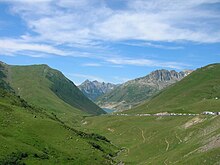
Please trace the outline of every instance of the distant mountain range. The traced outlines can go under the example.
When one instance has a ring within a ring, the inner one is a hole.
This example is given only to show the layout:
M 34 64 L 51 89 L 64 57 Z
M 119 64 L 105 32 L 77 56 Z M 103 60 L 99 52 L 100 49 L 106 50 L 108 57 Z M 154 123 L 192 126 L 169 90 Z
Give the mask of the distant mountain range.
M 100 83 L 96 81 L 92 82 L 89 82 L 88 80 L 78 87 L 83 91 L 83 93 L 91 98 L 100 106 L 104 108 L 114 109 L 119 111 L 129 109 L 137 105 L 153 96 L 163 89 L 179 81 L 188 75 L 192 72 L 191 70 L 187 70 L 179 72 L 177 72 L 173 70 L 169 71 L 164 69 L 160 70 L 157 70 L 150 73 L 149 75 L 129 81 L 120 85 L 115 85 L 107 83 Z M 106 91 L 107 92 L 100 92 L 98 91 L 103 91 L 101 87 L 105 87 Z M 97 97 L 91 97 L 95 95 Z M 99 85 L 102 84 L 104 85 Z
M 87 80 L 85 81 L 80 85 L 78 87 L 83 93 L 86 96 L 90 99 L 94 101 L 99 97 L 115 89 L 118 85 L 113 84 L 109 83 L 100 82 L 96 81 L 91 81 Z

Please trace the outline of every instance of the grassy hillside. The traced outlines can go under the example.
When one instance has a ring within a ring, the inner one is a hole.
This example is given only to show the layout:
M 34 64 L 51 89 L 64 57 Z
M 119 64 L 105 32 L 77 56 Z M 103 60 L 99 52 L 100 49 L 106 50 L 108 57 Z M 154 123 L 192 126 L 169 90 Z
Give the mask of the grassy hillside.
M 4 89 L 8 91 L 13 91 L 13 89 L 12 89 L 7 81 L 8 69 L 7 64 L 0 62 L 0 88 Z
M 94 132 L 103 134 L 117 145 L 124 148 L 123 152 L 119 155 L 119 159 L 129 165 L 137 164 L 140 165 L 149 164 L 184 165 L 193 164 L 216 165 L 220 165 L 220 116 L 207 116 L 203 115 L 195 116 L 152 116 L 142 117 L 133 115 L 129 116 L 122 116 L 110 115 L 112 116 L 89 117 L 85 119 L 82 130 L 88 132 Z M 199 113 L 205 111 L 219 111 L 220 103 L 220 64 L 214 64 L 202 68 L 195 71 L 181 81 L 170 87 L 169 87 L 154 97 L 149 101 L 134 109 L 126 111 L 122 113 L 142 113 L 171 112 L 186 112 Z
M 123 152 L 119 155 L 119 159 L 123 161 L 127 165 L 140 165 L 155 164 L 186 165 L 193 164 L 216 165 L 220 164 L 220 116 L 202 116 L 190 117 L 186 116 L 170 117 L 148 117 L 126 116 L 101 116 L 99 117 L 89 117 L 84 120 L 86 124 L 82 125 L 84 131 L 91 132 L 101 133 L 104 135 L 117 145 L 124 148 Z
M 87 134 L 72 128 L 68 126 L 54 115 L 49 114 L 41 109 L 35 108 L 29 105 L 28 103 L 12 92 L 0 87 L 0 165 L 19 164 L 86 164 L 90 165 L 93 164 L 109 164 L 116 163 L 115 156 L 119 149 L 111 144 L 109 140 L 104 137 L 97 134 Z
M 69 80 L 63 78 L 61 73 L 51 69 L 47 66 L 43 65 L 32 66 L 21 67 L 15 66 L 12 67 L 8 66 L 1 67 L 0 72 L 1 80 L 0 85 L 0 164 L 84 164 L 119 164 L 119 160 L 123 161 L 126 165 L 163 164 L 184 165 L 193 164 L 216 165 L 220 165 L 220 116 L 206 116 L 202 115 L 196 116 L 150 116 L 146 117 L 134 116 L 126 116 L 106 115 L 82 118 L 76 115 L 82 116 L 83 112 L 72 106 L 80 106 L 66 97 L 66 94 L 70 96 L 74 92 L 69 85 Z M 197 70 L 187 77 L 178 83 L 160 93 L 151 100 L 133 110 L 129 110 L 128 113 L 152 113 L 165 111 L 170 112 L 201 112 L 205 110 L 215 111 L 219 111 L 219 105 L 220 89 L 219 82 L 220 64 L 214 64 Z M 68 121 L 74 119 L 72 117 L 78 118 L 78 126 Z M 31 104 L 28 103 L 15 93 L 25 97 Z M 16 92 L 8 85 L 12 85 Z
M 177 72 L 173 70 L 170 71 L 163 69 L 159 70 L 156 70 L 145 76 L 131 80 L 120 85 L 116 88 L 114 89 L 110 92 L 103 95 L 96 99 L 96 103 L 100 106 L 104 108 L 114 109 L 120 111 L 126 110 L 132 108 L 149 99 L 163 89 L 179 81 L 183 78 L 191 73 L 193 71 L 187 70 L 188 71 Z
M 98 98 L 97 98 L 96 102 L 99 106 L 103 107 L 107 107 L 113 109 L 120 110 L 124 110 L 129 109 L 129 108 L 139 104 L 144 100 L 151 97 L 154 94 L 158 92 L 158 89 L 148 86 L 146 86 L 138 84 L 129 84 L 127 85 L 122 85 L 118 87 L 117 87 L 112 91 Z
M 129 110 L 125 113 L 144 113 L 167 112 L 185 112 L 200 113 L 204 111 L 212 111 L 216 112 L 219 111 L 220 103 L 220 64 L 213 64 L 202 68 L 198 69 L 182 80 L 174 85 L 166 89 L 157 95 L 152 99 L 137 107 L 131 110 Z
M 34 65 L 30 66 L 8 66 L 8 80 L 11 86 L 15 89 L 16 93 L 29 102 L 34 105 L 39 106 L 53 112 L 68 113 L 72 113 L 76 115 L 89 114 L 93 114 L 95 115 L 105 113 L 105 112 L 91 101 L 85 97 L 79 89 L 59 71 L 52 69 L 46 65 Z

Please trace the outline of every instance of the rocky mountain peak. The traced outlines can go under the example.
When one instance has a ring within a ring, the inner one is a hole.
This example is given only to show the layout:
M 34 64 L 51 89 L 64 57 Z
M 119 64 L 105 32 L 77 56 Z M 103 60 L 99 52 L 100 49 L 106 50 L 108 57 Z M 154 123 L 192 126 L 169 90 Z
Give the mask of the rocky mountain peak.
M 81 85 L 88 84 L 92 82 L 90 81 L 89 81 L 88 79 L 84 81 Z
M 128 109 L 132 107 L 137 105 L 153 96 L 163 89 L 181 80 L 192 72 L 190 70 L 178 72 L 174 70 L 168 70 L 162 69 L 160 70 L 156 70 L 145 76 L 132 80 L 129 81 L 123 84 L 122 84 L 114 90 L 113 90 L 109 93 L 105 94 L 97 99 L 96 103 L 100 106 L 106 108 L 113 109 L 121 111 L 122 110 Z
M 109 92 L 114 89 L 117 85 L 109 83 L 101 82 L 96 81 L 98 80 L 91 81 L 87 80 L 82 83 L 82 84 L 78 86 L 79 88 L 84 94 L 85 95 L 92 100 L 94 100 L 98 97 L 104 94 Z
M 169 71 L 164 69 L 160 70 L 157 70 L 150 73 L 147 77 L 147 78 L 157 81 L 166 81 L 175 80 L 179 80 L 183 78 L 184 76 L 185 75 L 180 72 L 177 72 L 174 70 Z

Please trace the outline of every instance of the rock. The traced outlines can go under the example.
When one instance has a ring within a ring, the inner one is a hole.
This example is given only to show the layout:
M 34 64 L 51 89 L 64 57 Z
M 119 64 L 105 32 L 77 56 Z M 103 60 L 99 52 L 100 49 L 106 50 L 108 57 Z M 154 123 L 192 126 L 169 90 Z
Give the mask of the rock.
M 85 95 L 90 99 L 94 101 L 97 98 L 102 95 L 111 91 L 116 87 L 119 85 L 111 84 L 112 83 L 99 82 L 95 80 L 96 81 L 91 81 L 87 80 L 80 85 L 78 87 L 83 93 Z

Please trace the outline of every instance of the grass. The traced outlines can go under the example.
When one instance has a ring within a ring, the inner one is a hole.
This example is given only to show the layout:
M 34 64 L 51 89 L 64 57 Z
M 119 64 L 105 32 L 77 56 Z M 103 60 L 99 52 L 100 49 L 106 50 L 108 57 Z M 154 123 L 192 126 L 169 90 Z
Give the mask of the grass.
M 10 66 L 5 64 L 2 68 L 4 68 L 5 76 L 5 81 L 9 83 L 16 93 L 23 98 L 30 104 L 34 106 L 43 108 L 46 111 L 50 113 L 55 113 L 60 119 L 64 121 L 70 125 L 76 126 L 79 122 L 85 116 L 98 114 L 105 113 L 105 112 L 83 95 L 81 91 L 69 80 L 60 72 L 52 69 L 46 65 L 17 66 Z
M 150 100 L 135 108 L 131 110 L 126 111 L 126 113 L 146 113 L 167 112 L 177 112 L 200 113 L 204 111 L 209 111 L 218 112 L 220 105 L 220 76 L 219 78 L 220 72 L 220 64 L 212 64 L 197 70 L 192 73 L 179 82 L 167 88 L 155 96 Z
M 50 69 L 46 66 L 42 65 L 43 66 L 38 66 L 11 68 L 1 67 L 0 102 L 0 164 L 60 164 L 110 164 L 114 164 L 118 161 L 115 157 L 120 148 L 112 145 L 110 141 L 103 136 L 92 133 L 85 133 L 74 128 L 78 122 L 82 119 L 84 114 L 88 114 L 81 111 L 62 101 L 57 95 L 53 93 L 52 87 L 54 82 L 47 79 L 42 74 L 42 67 L 45 69 Z M 27 98 L 31 105 L 19 96 L 15 94 L 17 92 L 23 97 Z M 12 84 L 16 91 L 15 93 L 9 85 L 8 81 Z M 58 82 L 62 87 L 62 82 Z M 72 121 L 73 117 L 77 118 Z
M 83 95 L 77 87 L 60 72 L 56 70 L 51 69 L 46 65 L 32 65 L 30 66 L 9 66 L 9 71 L 8 78 L 11 85 L 19 95 L 29 102 L 35 105 L 39 105 L 46 109 L 51 111 L 58 112 L 69 111 L 78 114 L 87 114 L 85 113 L 94 114 L 100 114 L 104 112 L 97 106 Z
M 21 99 L 13 94 L 1 90 L 0 103 L 0 164 L 23 164 L 21 163 L 30 164 L 110 164 L 117 161 L 112 158 L 115 156 L 119 149 L 113 145 L 104 137 L 97 134 L 87 134 L 70 127 L 55 117 L 50 115 L 38 109 L 36 109 L 30 106 L 26 107 L 20 106 L 21 102 Z M 17 104 L 12 105 L 10 100 L 15 100 Z
M 159 164 L 187 164 L 197 164 L 216 165 L 220 164 L 220 148 L 219 144 L 220 132 L 220 116 L 167 116 L 161 117 L 151 116 L 147 117 L 133 116 L 123 116 L 105 115 L 89 117 L 83 117 L 84 113 L 77 109 L 73 109 L 73 103 L 69 100 L 65 99 L 64 93 L 60 92 L 60 88 L 64 85 L 64 91 L 68 89 L 64 81 L 69 84 L 67 79 L 56 80 L 60 78 L 59 74 L 54 76 L 56 73 L 50 72 L 53 76 L 49 78 L 41 75 L 49 68 L 44 66 L 37 66 L 13 68 L 9 71 L 9 77 L 3 76 L 1 85 L 0 92 L 0 164 L 81 164 L 85 165 L 108 164 L 117 164 L 122 160 L 126 165 Z M 165 111 L 172 112 L 190 112 L 197 113 L 206 110 L 215 111 L 219 111 L 219 100 L 214 98 L 220 97 L 219 75 L 220 71 L 220 64 L 205 67 L 194 72 L 189 76 L 156 96 L 150 101 L 134 109 L 126 112 L 131 113 L 152 113 Z M 8 80 L 21 96 L 25 98 L 28 102 L 18 96 L 8 88 Z M 26 76 L 32 77 L 27 79 Z M 59 83 L 54 86 L 55 82 Z
M 109 104 L 113 104 L 114 105 L 114 109 L 121 110 L 129 109 L 129 108 L 134 106 L 146 100 L 158 92 L 158 89 L 149 86 L 137 84 L 129 84 L 127 85 L 123 85 L 119 86 L 112 91 L 108 93 L 107 93 L 100 97 L 96 99 L 97 104 L 104 107 Z
M 85 121 L 87 124 L 82 126 L 84 131 L 101 133 L 118 145 L 125 148 L 119 157 L 122 160 L 127 164 L 189 164 L 206 164 L 211 165 L 220 163 L 220 148 L 219 144 L 220 130 L 220 116 L 201 116 L 180 116 L 152 117 L 124 116 L 106 116 L 86 118 Z M 155 96 L 150 100 L 135 108 L 124 112 L 129 114 L 146 113 L 169 112 L 194 113 L 200 113 L 204 111 L 211 111 L 218 112 L 220 105 L 220 64 L 214 64 L 198 69 L 182 80 L 164 90 Z
M 211 138 L 216 136 L 220 136 L 220 117 L 211 117 L 201 116 L 197 117 L 201 120 L 205 119 L 203 122 L 184 128 L 184 125 L 196 117 L 186 117 L 188 116 L 177 117 L 158 117 L 116 116 L 101 116 L 99 117 L 89 117 L 84 120 L 88 123 L 83 125 L 82 126 L 84 131 L 91 132 L 95 132 L 103 134 L 115 144 L 124 147 L 124 153 L 123 151 L 118 158 L 127 164 L 191 164 L 211 164 L 219 163 L 220 157 L 220 147 L 214 147 L 205 152 L 198 150 L 208 144 L 208 140 L 213 142 Z

